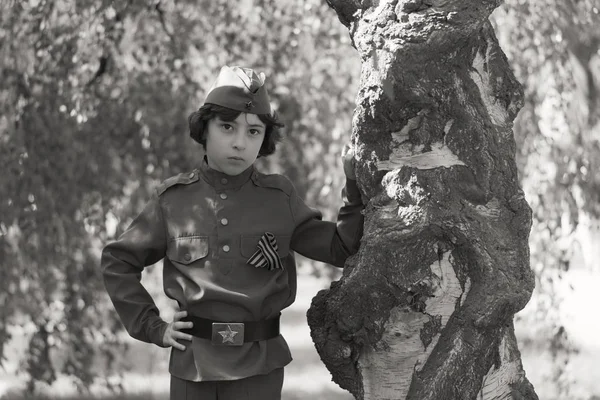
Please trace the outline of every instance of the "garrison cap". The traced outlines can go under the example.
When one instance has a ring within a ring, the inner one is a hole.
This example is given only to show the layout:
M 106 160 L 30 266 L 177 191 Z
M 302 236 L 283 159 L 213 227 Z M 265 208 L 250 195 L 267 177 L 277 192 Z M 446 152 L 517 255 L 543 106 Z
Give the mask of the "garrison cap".
M 257 74 L 255 71 L 249 68 L 223 66 L 216 80 L 207 93 L 204 103 L 215 104 L 235 110 L 253 114 L 271 114 L 271 108 L 267 91 L 264 85 L 265 81 L 265 77 L 264 73 Z

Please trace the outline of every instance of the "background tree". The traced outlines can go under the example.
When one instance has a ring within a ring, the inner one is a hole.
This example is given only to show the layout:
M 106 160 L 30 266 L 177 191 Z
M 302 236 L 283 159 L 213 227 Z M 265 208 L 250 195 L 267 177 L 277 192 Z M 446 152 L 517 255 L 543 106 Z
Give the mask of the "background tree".
M 308 317 L 314 343 L 335 381 L 359 399 L 484 399 L 503 398 L 538 399 L 532 386 L 525 377 L 514 332 L 513 315 L 527 304 L 533 288 L 533 274 L 529 267 L 528 235 L 531 225 L 531 212 L 518 183 L 512 123 L 522 105 L 522 92 L 497 41 L 488 17 L 500 2 L 486 0 L 475 5 L 467 1 L 380 1 L 377 5 L 348 1 L 327 1 L 350 30 L 354 45 L 361 56 L 362 70 L 354 121 L 353 141 L 357 149 L 359 183 L 368 202 L 363 240 L 358 254 L 347 262 L 342 279 L 314 299 Z

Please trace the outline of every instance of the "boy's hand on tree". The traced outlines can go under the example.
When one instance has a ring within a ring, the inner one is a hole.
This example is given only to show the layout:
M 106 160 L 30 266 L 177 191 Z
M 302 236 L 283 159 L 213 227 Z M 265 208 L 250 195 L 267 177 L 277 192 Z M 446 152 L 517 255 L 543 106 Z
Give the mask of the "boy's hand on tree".
M 354 148 L 350 144 L 346 143 L 342 151 L 343 164 L 344 172 L 347 178 L 352 180 L 356 180 L 355 169 L 355 157 Z
M 174 314 L 173 321 L 169 323 L 164 333 L 162 340 L 164 346 L 169 347 L 174 347 L 179 350 L 183 351 L 187 348 L 178 342 L 177 341 L 178 339 L 191 341 L 193 336 L 179 331 L 182 329 L 188 329 L 193 327 L 193 323 L 189 322 L 179 321 L 183 318 L 187 316 L 187 311 L 179 311 Z

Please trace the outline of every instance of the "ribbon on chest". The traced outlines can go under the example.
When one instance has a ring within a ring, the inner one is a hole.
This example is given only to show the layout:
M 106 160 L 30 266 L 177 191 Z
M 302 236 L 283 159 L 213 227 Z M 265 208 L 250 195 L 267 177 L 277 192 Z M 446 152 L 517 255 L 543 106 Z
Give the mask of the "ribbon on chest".
M 278 253 L 278 246 L 274 235 L 267 231 L 260 239 L 257 246 L 258 248 L 254 254 L 247 260 L 247 263 L 257 268 L 267 268 L 268 270 L 283 269 L 283 264 Z

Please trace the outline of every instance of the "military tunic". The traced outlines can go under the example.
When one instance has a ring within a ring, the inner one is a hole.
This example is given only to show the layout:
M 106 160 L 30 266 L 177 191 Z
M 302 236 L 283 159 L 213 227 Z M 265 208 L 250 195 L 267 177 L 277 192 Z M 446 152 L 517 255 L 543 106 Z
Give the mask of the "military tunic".
M 164 258 L 163 279 L 165 293 L 191 315 L 218 321 L 257 321 L 273 318 L 294 302 L 296 294 L 296 270 L 294 251 L 315 260 L 342 267 L 347 257 L 357 251 L 362 233 L 363 222 L 361 197 L 355 181 L 348 180 L 344 189 L 344 204 L 339 211 L 337 223 L 321 221 L 321 214 L 304 203 L 289 180 L 281 175 L 264 175 L 252 166 L 237 176 L 230 176 L 210 168 L 205 161 L 198 170 L 168 179 L 155 192 L 143 210 L 119 238 L 104 248 L 101 263 L 105 286 L 124 325 L 132 337 L 161 346 L 167 322 L 163 321 L 152 298 L 140 283 L 142 270 Z M 286 340 L 280 335 L 272 339 L 247 343 L 240 346 L 216 346 L 206 339 L 195 337 L 183 352 L 172 348 L 169 371 L 173 376 L 190 381 L 233 380 L 266 373 L 288 364 L 292 359 Z M 283 269 L 256 268 L 246 262 L 256 251 L 259 240 L 267 231 L 274 235 Z

